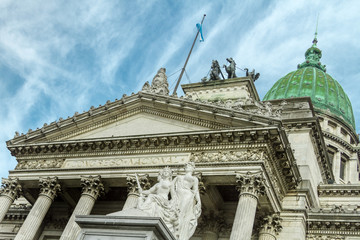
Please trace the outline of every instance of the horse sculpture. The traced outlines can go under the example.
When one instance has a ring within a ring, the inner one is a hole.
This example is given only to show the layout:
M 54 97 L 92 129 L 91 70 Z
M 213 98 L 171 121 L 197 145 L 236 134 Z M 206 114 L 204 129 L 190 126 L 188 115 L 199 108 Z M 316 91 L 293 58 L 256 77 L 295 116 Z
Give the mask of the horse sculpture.
M 236 71 L 236 65 L 235 61 L 231 58 L 227 58 L 226 60 L 231 64 L 229 66 L 223 65 L 223 66 L 228 74 L 228 79 L 235 78 L 236 78 L 235 69 Z

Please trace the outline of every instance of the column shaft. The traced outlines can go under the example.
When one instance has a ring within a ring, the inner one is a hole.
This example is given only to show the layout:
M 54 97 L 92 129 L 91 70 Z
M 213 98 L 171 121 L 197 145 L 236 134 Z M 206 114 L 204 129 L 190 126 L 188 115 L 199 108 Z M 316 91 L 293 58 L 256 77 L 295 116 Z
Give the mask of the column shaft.
M 95 198 L 91 196 L 83 193 L 73 212 L 61 236 L 60 240 L 71 240 L 76 239 L 76 238 L 79 233 L 81 229 L 75 221 L 75 216 L 78 215 L 89 215 L 94 205 L 96 200 Z
M 257 205 L 257 199 L 258 198 L 253 195 L 249 194 L 245 193 L 247 194 L 241 194 L 239 200 L 234 221 L 230 238 L 230 240 L 250 240 L 252 235 L 252 231 L 255 217 Z
M 10 179 L 3 178 L 2 180 L 0 193 L 0 223 L 1 223 L 9 209 L 14 200 L 19 196 L 22 190 L 22 188 L 18 181 L 18 178 L 8 178 Z
M 21 227 L 14 240 L 32 240 L 35 236 L 39 228 L 43 221 L 45 216 L 49 209 L 51 205 L 53 200 L 47 196 L 41 195 L 40 195 L 33 206 L 29 214 Z
M 131 208 L 136 208 L 138 202 L 138 198 L 139 198 L 138 194 L 133 193 L 129 193 L 125 203 L 122 210 L 130 209 Z
M 259 238 L 259 240 L 276 240 L 276 237 L 273 235 L 269 233 L 260 233 Z
M 9 198 L 11 197 L 5 196 L 4 195 L 0 197 L 0 223 L 1 223 L 9 209 L 14 200 L 15 199 Z

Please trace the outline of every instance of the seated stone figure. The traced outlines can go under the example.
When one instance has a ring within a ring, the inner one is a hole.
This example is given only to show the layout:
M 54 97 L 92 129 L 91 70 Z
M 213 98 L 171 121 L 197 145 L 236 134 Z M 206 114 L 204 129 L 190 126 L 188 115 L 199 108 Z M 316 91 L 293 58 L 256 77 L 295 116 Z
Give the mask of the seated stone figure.
M 176 233 L 178 224 L 178 215 L 176 210 L 173 206 L 172 201 L 169 200 L 169 194 L 172 188 L 172 173 L 171 168 L 167 167 L 159 172 L 158 181 L 153 187 L 148 190 L 139 189 L 140 195 L 137 208 L 138 209 L 146 213 L 150 216 L 157 217 L 161 217 L 171 232 Z

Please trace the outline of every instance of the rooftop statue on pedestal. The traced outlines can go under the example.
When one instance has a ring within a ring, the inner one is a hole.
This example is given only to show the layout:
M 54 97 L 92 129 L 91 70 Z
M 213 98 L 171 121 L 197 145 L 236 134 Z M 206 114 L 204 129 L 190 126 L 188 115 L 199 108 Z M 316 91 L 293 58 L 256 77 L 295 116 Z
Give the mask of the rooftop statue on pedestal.
M 230 64 L 231 65 L 227 66 L 224 64 L 223 66 L 228 74 L 228 79 L 235 78 L 237 77 L 235 73 L 236 68 L 236 64 L 234 60 L 231 57 L 226 59 Z
M 222 76 L 222 74 L 219 64 L 217 60 L 213 60 L 212 62 L 210 74 L 210 79 L 208 80 L 220 80 L 219 74 L 221 74 Z
M 255 69 L 253 69 L 250 73 L 248 68 L 244 68 L 244 69 L 246 72 L 246 76 L 250 76 L 251 78 L 254 82 L 260 77 L 260 73 L 256 73 L 255 75 Z

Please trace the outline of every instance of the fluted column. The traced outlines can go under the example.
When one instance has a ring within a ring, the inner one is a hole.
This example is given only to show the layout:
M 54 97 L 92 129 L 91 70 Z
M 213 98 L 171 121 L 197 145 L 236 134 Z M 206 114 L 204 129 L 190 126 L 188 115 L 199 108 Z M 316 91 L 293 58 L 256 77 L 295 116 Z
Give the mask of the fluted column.
M 60 190 L 60 185 L 58 182 L 56 177 L 48 177 L 46 178 L 40 178 L 39 183 L 40 188 L 40 192 L 38 197 L 29 214 L 25 220 L 18 233 L 15 238 L 15 240 L 30 240 L 34 238 L 43 220 L 59 190 Z
M 128 195 L 122 210 L 124 210 L 132 208 L 136 208 L 138 202 L 139 194 L 138 182 L 136 181 L 139 181 L 140 185 L 143 190 L 147 190 L 149 189 L 151 185 L 149 181 L 147 173 L 143 175 L 136 175 L 127 176 Z
M 82 193 L 80 198 L 67 224 L 61 236 L 60 240 L 75 240 L 81 229 L 75 221 L 75 215 L 88 215 L 90 214 L 97 199 L 104 191 L 104 187 L 101 181 L 100 176 L 90 176 L 88 177 L 82 177 L 81 179 Z
M 1 223 L 9 209 L 11 205 L 18 196 L 19 198 L 20 193 L 22 189 L 20 184 L 18 182 L 18 178 L 8 178 L 10 179 L 3 178 L 2 181 L 2 185 L 0 191 L 0 223 Z
M 200 221 L 199 228 L 201 229 L 202 235 L 202 240 L 217 240 L 219 235 L 220 230 L 225 226 L 225 221 L 223 217 L 223 213 L 216 213 L 213 211 L 209 211 L 211 212 L 204 213 L 201 218 L 201 223 Z
M 280 232 L 282 228 L 281 223 L 281 219 L 279 215 L 280 214 L 273 214 L 271 215 L 266 217 L 262 219 L 260 223 L 261 225 L 260 231 L 259 234 L 259 240 L 276 240 L 276 235 Z
M 251 238 L 252 232 L 256 211 L 259 196 L 265 193 L 264 179 L 261 172 L 253 173 L 248 172 L 244 174 L 237 174 L 238 191 L 240 192 L 238 204 L 233 225 L 232 230 L 230 237 L 230 240 L 250 240 Z

